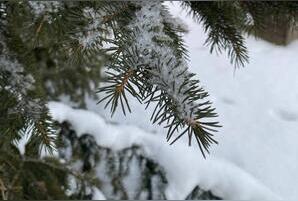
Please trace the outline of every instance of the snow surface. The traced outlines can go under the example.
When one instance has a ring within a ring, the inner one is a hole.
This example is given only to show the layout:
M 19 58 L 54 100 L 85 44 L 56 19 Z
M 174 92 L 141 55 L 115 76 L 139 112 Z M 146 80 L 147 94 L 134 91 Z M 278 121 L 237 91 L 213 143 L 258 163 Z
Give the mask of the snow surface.
M 131 125 L 117 125 L 108 123 L 99 115 L 90 111 L 78 109 L 74 109 L 64 104 L 57 102 L 51 102 L 48 104 L 52 117 L 57 121 L 62 122 L 66 120 L 71 123 L 79 136 L 86 133 L 93 135 L 99 145 L 109 147 L 115 150 L 119 150 L 136 144 L 141 145 L 144 150 L 146 155 L 159 163 L 165 170 L 169 184 L 166 193 L 168 199 L 184 199 L 197 184 L 202 188 L 207 190 L 211 189 L 215 195 L 228 199 L 239 199 L 243 200 L 252 199 L 278 199 L 278 196 L 276 195 L 254 178 L 248 173 L 242 170 L 228 161 L 210 156 L 207 161 L 201 157 L 199 151 L 190 151 L 186 145 L 182 142 L 178 143 L 174 146 L 167 145 L 164 141 L 164 136 L 160 135 L 154 135 L 141 129 Z
M 189 32 L 185 37 L 190 56 L 190 71 L 197 73 L 202 84 L 209 93 L 219 115 L 218 119 L 223 126 L 215 137 L 220 143 L 211 147 L 211 154 L 204 161 L 197 146 L 188 147 L 186 141 L 180 140 L 174 146 L 169 146 L 165 140 L 165 129 L 151 124 L 149 120 L 152 112 L 152 106 L 145 111 L 145 106 L 141 105 L 135 100 L 130 98 L 130 105 L 133 112 L 125 117 L 120 110 L 111 118 L 108 110 L 104 110 L 102 105 L 97 105 L 92 101 L 88 99 L 88 108 L 102 115 L 104 119 L 94 113 L 81 110 L 74 110 L 64 105 L 52 102 L 49 105 L 55 119 L 62 120 L 69 119 L 81 133 L 86 132 L 94 134 L 100 144 L 118 149 L 136 143 L 144 145 L 147 154 L 165 167 L 169 181 L 167 195 L 169 199 L 183 199 L 190 190 L 197 184 L 206 189 L 211 189 L 213 193 L 226 199 L 298 199 L 297 187 L 298 183 L 298 106 L 298 81 L 297 77 L 298 71 L 297 57 L 298 47 L 298 40 L 285 47 L 276 46 L 261 40 L 256 40 L 252 37 L 247 37 L 247 44 L 250 55 L 250 63 L 235 72 L 226 55 L 209 54 L 209 47 L 205 47 L 203 44 L 206 37 L 201 26 L 197 24 L 189 17 L 177 6 L 178 2 L 172 3 L 167 2 L 170 7 L 174 17 L 181 17 L 186 23 L 189 28 Z M 115 122 L 121 125 L 116 125 L 108 122 Z
M 257 40 L 253 37 L 247 37 L 247 44 L 250 55 L 250 63 L 243 68 L 236 71 L 234 76 L 233 68 L 225 55 L 218 56 L 209 54 L 209 48 L 202 45 L 205 39 L 202 27 L 197 25 L 188 17 L 187 22 L 191 28 L 190 34 L 186 36 L 186 42 L 189 46 L 192 70 L 199 75 L 201 81 L 210 93 L 214 103 L 220 116 L 219 120 L 223 126 L 218 135 L 219 146 L 214 146 L 211 155 L 226 159 L 251 174 L 277 194 L 285 199 L 298 199 L 298 193 L 297 189 L 298 181 L 298 109 L 297 105 L 298 101 L 298 81 L 297 77 L 298 71 L 297 55 L 298 49 L 298 40 L 285 47 L 271 44 L 261 40 Z M 172 11 L 181 17 L 176 6 Z
M 106 198 L 101 191 L 97 188 L 93 188 L 93 195 L 92 199 L 95 200 L 106 200 Z

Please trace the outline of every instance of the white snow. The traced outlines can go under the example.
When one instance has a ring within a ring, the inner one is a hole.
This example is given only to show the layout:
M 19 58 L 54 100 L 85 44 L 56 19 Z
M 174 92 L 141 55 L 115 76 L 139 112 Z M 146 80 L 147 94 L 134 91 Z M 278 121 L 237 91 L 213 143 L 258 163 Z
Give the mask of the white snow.
M 87 7 L 83 9 L 83 15 L 87 20 L 88 18 L 88 25 L 86 26 L 84 32 L 86 33 L 78 32 L 77 35 L 77 41 L 78 39 L 80 45 L 85 49 L 91 48 L 93 46 L 100 41 L 100 36 L 102 36 L 102 31 L 103 30 L 99 31 L 99 27 L 100 29 L 102 25 L 102 17 L 103 17 L 102 13 L 98 13 L 97 11 L 92 8 L 88 7 Z
M 95 200 L 106 200 L 106 198 L 102 192 L 97 188 L 93 188 L 93 195 L 92 199 Z
M 58 12 L 59 9 L 61 5 L 59 1 L 28 1 L 28 2 L 32 9 L 35 15 L 39 17 L 45 13 L 48 12 Z
M 131 146 L 135 144 L 140 145 L 144 148 L 146 155 L 159 163 L 165 169 L 169 183 L 166 193 L 168 199 L 184 199 L 191 190 L 198 184 L 203 188 L 210 189 L 218 196 L 228 199 L 278 199 L 278 196 L 276 195 L 249 174 L 226 160 L 215 158 L 211 156 L 206 161 L 201 157 L 199 150 L 193 149 L 189 149 L 182 141 L 173 146 L 166 145 L 163 135 L 154 135 L 134 126 L 128 125 L 118 125 L 106 123 L 104 119 L 97 114 L 86 110 L 74 109 L 64 104 L 56 102 L 51 102 L 48 104 L 52 117 L 57 121 L 62 122 L 66 120 L 70 122 L 79 135 L 86 133 L 93 134 L 99 145 L 108 147 L 117 150 Z
M 19 150 L 20 154 L 22 154 L 22 156 L 25 152 L 26 144 L 28 143 L 31 136 L 31 133 L 26 134 L 28 135 L 23 135 L 19 140 L 14 142 L 14 146 L 15 144 Z
M 206 123 L 206 119 L 203 119 L 199 124 L 200 114 L 203 108 L 207 108 L 208 104 L 200 105 L 207 100 L 202 99 L 206 96 L 204 92 L 198 91 L 199 85 L 197 81 L 193 79 L 191 74 L 188 70 L 188 63 L 186 62 L 186 58 L 175 53 L 174 49 L 165 44 L 173 42 L 173 39 L 164 33 L 164 29 L 162 13 L 163 7 L 161 2 L 142 1 L 137 3 L 141 8 L 136 13 L 136 17 L 128 26 L 135 38 L 133 44 L 128 44 L 128 48 L 123 53 L 123 60 L 130 64 L 134 69 L 145 68 L 150 72 L 149 79 L 150 83 L 159 90 L 167 93 L 166 98 L 171 100 L 172 107 L 175 107 L 175 113 L 172 109 L 168 110 L 168 116 L 175 116 L 167 120 L 171 122 L 177 118 L 193 128 L 194 126 Z M 193 96 L 198 97 L 203 97 L 198 100 L 193 100 Z M 163 101 L 159 106 L 161 109 L 166 101 Z M 133 53 L 133 50 L 138 50 L 139 55 Z M 130 59 L 126 59 L 128 54 Z M 134 61 L 132 64 L 130 60 Z M 196 95 L 189 95 L 195 93 Z M 174 113 L 176 115 L 170 115 Z M 158 39 L 158 44 L 156 41 Z M 152 95 L 157 96 L 157 94 Z
M 147 154 L 165 167 L 169 181 L 167 195 L 169 199 L 183 199 L 190 190 L 197 184 L 226 199 L 298 199 L 297 187 L 298 183 L 298 106 L 298 81 L 297 77 L 298 71 L 297 57 L 298 47 L 298 41 L 294 42 L 286 47 L 276 46 L 261 40 L 256 40 L 252 37 L 247 37 L 247 44 L 250 55 L 250 63 L 235 72 L 226 55 L 210 55 L 208 47 L 202 46 L 206 37 L 201 26 L 197 24 L 189 17 L 174 3 L 171 7 L 172 15 L 181 17 L 187 24 L 189 31 L 185 38 L 190 51 L 190 71 L 197 73 L 201 82 L 209 93 L 219 115 L 219 120 L 223 127 L 215 137 L 220 143 L 211 147 L 211 154 L 204 161 L 196 145 L 188 148 L 186 141 L 181 140 L 171 147 L 165 141 L 165 129 L 151 124 L 149 120 L 152 110 L 150 106 L 147 111 L 135 100 L 130 98 L 130 103 L 133 113 L 125 117 L 120 110 L 111 118 L 108 110 L 103 110 L 103 105 L 96 105 L 88 99 L 88 109 L 99 112 L 108 121 L 118 122 L 120 126 L 108 123 L 95 113 L 81 110 L 74 110 L 64 105 L 57 103 L 50 103 L 50 107 L 55 119 L 60 121 L 69 119 L 80 133 L 86 132 L 94 134 L 100 144 L 118 149 L 136 143 L 144 145 Z
M 297 59 L 298 45 L 298 41 L 295 41 L 291 44 L 285 47 L 277 46 L 261 40 L 257 40 L 253 37 L 247 37 L 247 44 L 250 55 L 250 63 L 243 68 L 237 70 L 233 76 L 233 68 L 228 59 L 224 54 L 218 56 L 209 54 L 208 48 L 202 45 L 205 39 L 202 27 L 194 23 L 189 17 L 186 20 L 191 30 L 185 39 L 189 47 L 192 71 L 196 73 L 209 93 L 220 116 L 219 120 L 223 126 L 218 135 L 219 146 L 214 146 L 211 155 L 226 159 L 251 174 L 277 194 L 286 199 L 298 199 L 298 192 L 296 188 L 298 184 L 298 162 L 297 158 L 298 150 L 298 109 L 297 105 L 298 97 L 298 81 L 297 77 L 298 69 Z M 172 10 L 176 15 L 183 16 L 176 7 Z
M 28 90 L 32 90 L 34 87 L 34 83 L 35 81 L 31 74 L 27 75 L 25 75 L 23 66 L 15 60 L 12 59 L 7 56 L 1 55 L 0 56 L 0 80 L 4 79 L 4 75 L 6 76 L 5 79 L 7 79 L 8 84 L 4 85 L 4 83 L 0 88 L 2 91 L 2 88 L 8 91 L 15 92 L 19 92 L 21 97 L 21 95 L 26 95 Z

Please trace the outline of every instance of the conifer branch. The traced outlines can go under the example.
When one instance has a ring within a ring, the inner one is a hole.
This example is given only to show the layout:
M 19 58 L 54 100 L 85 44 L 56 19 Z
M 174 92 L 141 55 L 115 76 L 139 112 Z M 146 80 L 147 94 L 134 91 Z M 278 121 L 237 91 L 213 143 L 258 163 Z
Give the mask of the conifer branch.
M 33 144 L 43 143 L 47 147 L 53 147 L 51 141 L 55 140 L 51 132 L 52 127 L 45 108 L 45 99 L 54 99 L 61 95 L 68 95 L 72 101 L 79 102 L 80 106 L 84 107 L 84 99 L 86 94 L 94 96 L 93 89 L 98 87 L 101 71 L 100 66 L 107 66 L 107 83 L 100 88 L 99 92 L 105 94 L 100 102 L 107 101 L 105 106 L 111 106 L 112 115 L 120 104 L 124 114 L 131 111 L 127 96 L 129 94 L 148 107 L 151 103 L 156 105 L 151 118 L 152 123 L 163 124 L 168 129 L 167 140 L 171 143 L 175 142 L 183 136 L 188 135 L 190 146 L 192 137 L 196 138 L 201 150 L 208 150 L 210 144 L 217 142 L 212 137 L 219 125 L 211 119 L 217 117 L 211 102 L 207 100 L 208 93 L 203 90 L 195 75 L 189 72 L 187 63 L 188 55 L 182 36 L 187 30 L 179 21 L 171 16 L 169 10 L 159 2 L 61 2 L 57 1 L 49 2 L 32 2 L 19 3 L 13 2 L 1 2 L 0 18 L 0 78 L 1 122 L 0 128 L 5 135 L 1 135 L 0 147 L 7 141 L 19 141 L 29 130 L 37 137 L 29 141 Z M 181 3 L 196 20 L 203 24 L 207 35 L 206 44 L 211 46 L 210 50 L 218 52 L 227 51 L 232 63 L 238 66 L 244 65 L 249 58 L 242 33 L 249 27 L 249 23 L 253 23 L 253 29 L 261 28 L 263 23 L 262 19 L 266 14 L 275 17 L 285 17 L 290 23 L 297 22 L 297 2 L 243 2 L 239 1 L 225 2 L 187 2 Z
M 128 24 L 128 30 L 120 32 L 116 27 L 115 33 L 119 33 L 120 38 L 115 37 L 114 45 L 119 48 L 111 56 L 117 59 L 109 64 L 108 79 L 108 85 L 98 90 L 106 94 L 99 102 L 106 101 L 105 108 L 111 103 L 111 113 L 113 114 L 117 107 L 119 101 L 125 115 L 124 103 L 123 98 L 129 107 L 124 90 L 125 89 L 134 96 L 138 95 L 138 100 L 143 103 L 149 104 L 155 102 L 156 106 L 151 118 L 152 123 L 165 124 L 168 129 L 167 141 L 169 141 L 176 132 L 181 133 L 170 143 L 172 144 L 178 140 L 183 135 L 188 134 L 190 146 L 193 134 L 195 136 L 203 156 L 205 157 L 204 151 L 208 151 L 210 143 L 217 143 L 213 138 L 212 132 L 217 131 L 211 127 L 219 127 L 218 122 L 209 122 L 203 119 L 217 116 L 209 101 L 198 103 L 209 95 L 198 85 L 199 81 L 194 79 L 194 74 L 188 72 L 187 64 L 184 57 L 183 46 L 176 46 L 172 45 L 173 39 L 166 34 L 175 34 L 174 30 L 165 29 L 165 20 L 162 15 L 165 9 L 160 2 L 144 2 L 134 4 L 140 9 L 136 11 L 135 16 Z M 182 40 L 180 37 L 176 39 Z
M 219 53 L 226 50 L 231 60 L 231 63 L 235 64 L 236 67 L 241 66 L 248 62 L 248 54 L 244 39 L 242 35 L 245 13 L 243 13 L 238 3 L 239 2 L 211 2 L 187 1 L 182 3 L 183 7 L 188 10 L 189 14 L 200 23 L 204 26 L 204 30 L 209 35 L 205 42 L 206 45 L 210 45 L 210 52 L 215 51 Z

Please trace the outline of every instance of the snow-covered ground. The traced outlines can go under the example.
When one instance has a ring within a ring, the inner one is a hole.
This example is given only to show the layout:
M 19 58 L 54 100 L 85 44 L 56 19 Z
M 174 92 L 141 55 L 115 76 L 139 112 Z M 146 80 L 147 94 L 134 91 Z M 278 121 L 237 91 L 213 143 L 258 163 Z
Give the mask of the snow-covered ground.
M 99 115 L 93 112 L 85 110 L 74 109 L 64 104 L 56 102 L 49 102 L 49 108 L 54 119 L 60 122 L 67 121 L 71 124 L 76 132 L 79 136 L 87 133 L 93 135 L 100 146 L 108 147 L 114 150 L 118 150 L 136 145 L 140 146 L 144 149 L 146 156 L 153 159 L 161 165 L 165 170 L 169 184 L 166 193 L 168 199 L 184 199 L 194 188 L 197 185 L 206 190 L 211 190 L 217 196 L 227 199 L 239 199 L 243 200 L 258 199 L 267 200 L 278 199 L 279 197 L 269 189 L 248 173 L 227 160 L 211 156 L 206 160 L 201 156 L 198 150 L 189 150 L 185 143 L 178 143 L 174 146 L 170 146 L 165 143 L 163 135 L 152 135 L 152 133 L 148 132 L 133 125 L 117 125 L 108 123 Z
M 57 103 L 50 103 L 50 108 L 57 120 L 64 120 L 66 116 L 74 122 L 81 121 L 79 128 L 83 132 L 96 133 L 104 131 L 99 137 L 99 142 L 117 149 L 122 146 L 128 146 L 132 143 L 144 144 L 147 154 L 155 159 L 164 166 L 169 178 L 169 185 L 166 196 L 171 199 L 182 199 L 198 183 L 204 188 L 213 190 L 215 194 L 226 199 L 298 199 L 298 193 L 296 189 L 298 184 L 298 72 L 298 40 L 285 47 L 276 46 L 261 40 L 256 40 L 252 37 L 247 37 L 247 44 L 250 55 L 250 62 L 243 68 L 239 69 L 235 72 L 226 55 L 211 55 L 208 47 L 202 46 L 206 37 L 201 26 L 197 24 L 180 9 L 175 2 L 171 7 L 173 15 L 180 17 L 186 22 L 190 31 L 185 38 L 189 50 L 191 71 L 197 73 L 198 77 L 205 88 L 210 93 L 210 97 L 220 115 L 218 119 L 223 126 L 216 135 L 219 145 L 211 146 L 211 154 L 204 161 L 197 146 L 188 147 L 186 142 L 182 140 L 172 146 L 168 145 L 165 139 L 166 130 L 150 123 L 151 108 L 145 111 L 143 106 L 133 99 L 130 100 L 133 113 L 125 117 L 120 110 L 111 118 L 108 110 L 104 110 L 102 105 L 95 105 L 90 99 L 88 105 L 89 109 L 98 113 L 105 118 L 105 121 L 98 115 L 78 110 L 73 110 Z M 122 125 L 114 125 L 104 122 L 116 122 Z
M 214 146 L 211 155 L 226 159 L 251 174 L 257 179 L 283 198 L 290 199 L 298 199 L 298 193 L 297 189 L 298 181 L 298 60 L 297 56 L 298 48 L 298 40 L 285 47 L 278 46 L 250 37 L 246 40 L 250 55 L 250 62 L 243 68 L 237 70 L 233 76 L 233 68 L 229 63 L 229 59 L 224 55 L 217 56 L 209 54 L 208 47 L 203 47 L 203 43 L 205 38 L 202 28 L 196 24 L 189 18 L 184 18 L 190 28 L 190 32 L 185 39 L 189 47 L 191 62 L 190 61 L 191 70 L 197 73 L 205 88 L 209 91 L 220 116 L 219 120 L 223 126 L 217 137 L 220 143 L 219 146 Z M 179 8 L 173 7 L 173 13 L 178 16 L 186 16 L 179 12 Z

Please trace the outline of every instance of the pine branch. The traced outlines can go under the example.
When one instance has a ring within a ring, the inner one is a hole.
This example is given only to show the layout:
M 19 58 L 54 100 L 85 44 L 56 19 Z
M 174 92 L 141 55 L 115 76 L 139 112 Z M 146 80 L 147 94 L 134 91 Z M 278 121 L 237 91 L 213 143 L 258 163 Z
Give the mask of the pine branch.
M 125 106 L 130 112 L 130 108 L 124 91 L 126 91 L 143 103 L 148 104 L 156 102 L 156 107 L 151 117 L 152 123 L 165 124 L 168 129 L 167 141 L 171 140 L 175 132 L 181 133 L 170 143 L 172 144 L 178 140 L 183 135 L 187 134 L 189 139 L 189 146 L 193 135 L 194 135 L 204 157 L 205 157 L 204 151 L 207 151 L 211 143 L 217 143 L 213 138 L 213 132 L 217 132 L 214 128 L 219 127 L 218 122 L 214 122 L 206 121 L 206 118 L 212 118 L 217 116 L 209 101 L 203 101 L 208 95 L 199 85 L 199 81 L 194 79 L 194 74 L 188 72 L 184 48 L 182 39 L 176 35 L 176 40 L 182 41 L 180 43 L 173 45 L 173 40 L 170 36 L 176 34 L 175 30 L 169 30 L 170 27 L 164 25 L 168 21 L 163 18 L 172 16 L 166 16 L 165 8 L 159 2 L 143 2 L 135 5 L 140 9 L 135 13 L 135 17 L 127 26 L 128 30 L 120 30 L 115 27 L 113 32 L 117 34 L 113 43 L 118 49 L 111 54 L 112 60 L 109 66 L 107 86 L 101 87 L 98 92 L 107 94 L 99 102 L 106 101 L 105 107 L 111 104 L 111 113 L 114 114 L 119 102 L 125 115 Z
M 231 59 L 231 63 L 234 63 L 236 67 L 244 65 L 248 60 L 248 54 L 247 49 L 245 45 L 243 35 L 242 37 L 243 23 L 245 18 L 244 14 L 240 8 L 238 2 L 207 2 L 191 1 L 187 1 L 182 3 L 183 7 L 188 10 L 189 14 L 200 23 L 204 26 L 204 31 L 208 34 L 208 38 L 206 39 L 205 44 L 210 45 L 210 50 L 211 54 L 214 51 L 221 53 L 223 51 L 227 51 L 228 55 Z
M 42 108 L 44 104 L 38 99 L 30 98 L 31 92 L 34 88 L 33 84 L 35 81 L 32 76 L 26 75 L 22 66 L 7 55 L 0 55 L 0 82 L 1 80 L 0 89 L 0 99 L 4 105 L 0 110 L 3 114 L 1 118 L 1 137 L 4 141 L 3 142 L 8 144 L 14 141 L 15 142 L 22 138 L 22 137 L 31 133 L 31 141 L 33 140 L 40 145 L 45 146 L 50 152 L 53 147 L 53 132 L 50 128 L 49 116 L 47 114 L 46 108 Z
M 56 139 L 57 135 L 54 128 L 53 123 L 50 116 L 48 115 L 48 111 L 45 107 L 42 113 L 41 117 L 36 121 L 30 121 L 31 127 L 26 128 L 30 128 L 25 131 L 30 134 L 29 135 L 30 137 L 27 144 L 26 145 L 26 151 L 25 151 L 27 155 L 40 155 L 40 153 L 43 149 L 47 152 L 51 154 L 53 154 L 53 152 L 56 148 Z

